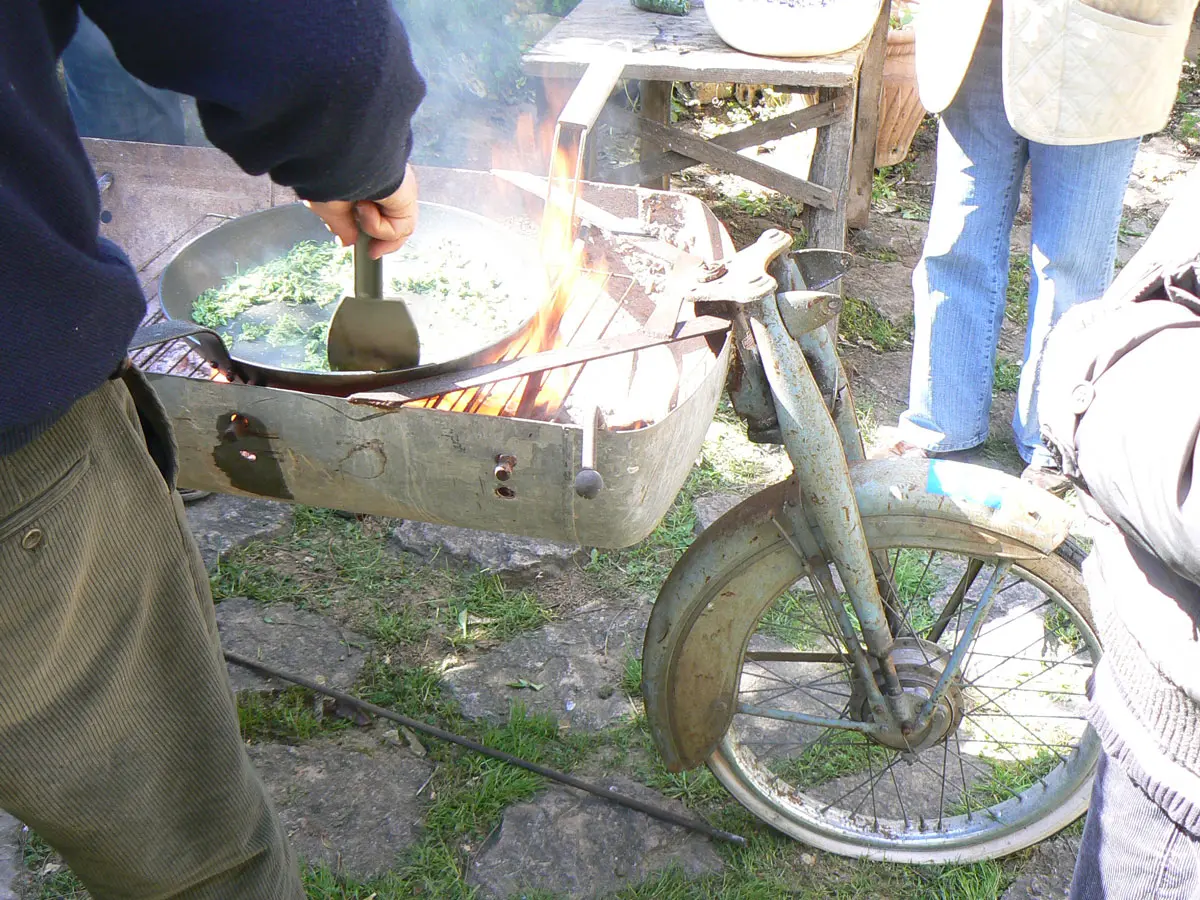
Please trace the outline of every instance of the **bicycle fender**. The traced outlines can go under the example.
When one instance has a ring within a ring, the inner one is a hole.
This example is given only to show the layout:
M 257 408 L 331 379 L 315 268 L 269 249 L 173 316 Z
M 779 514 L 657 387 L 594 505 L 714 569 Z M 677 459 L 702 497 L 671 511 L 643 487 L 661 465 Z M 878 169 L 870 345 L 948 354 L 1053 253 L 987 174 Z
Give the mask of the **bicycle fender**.
M 761 491 L 728 512 L 699 536 L 667 577 L 650 617 L 643 649 L 643 687 L 648 721 L 656 745 L 669 771 L 687 770 L 705 762 L 729 727 L 734 714 L 741 661 L 758 618 L 769 603 L 802 575 L 802 561 L 771 522 L 772 516 L 785 525 L 797 502 L 797 485 L 792 479 Z M 954 521 L 978 527 L 967 537 L 946 541 L 943 550 L 1016 560 L 1040 558 L 1053 552 L 1067 537 L 1076 514 L 1066 503 L 1009 475 L 977 466 L 937 460 L 886 460 L 851 463 L 850 472 L 868 544 L 887 543 L 889 524 L 899 517 L 917 517 L 934 536 L 941 521 Z M 712 599 L 703 606 L 695 599 L 707 592 Z M 728 574 L 738 565 L 750 561 L 740 574 Z

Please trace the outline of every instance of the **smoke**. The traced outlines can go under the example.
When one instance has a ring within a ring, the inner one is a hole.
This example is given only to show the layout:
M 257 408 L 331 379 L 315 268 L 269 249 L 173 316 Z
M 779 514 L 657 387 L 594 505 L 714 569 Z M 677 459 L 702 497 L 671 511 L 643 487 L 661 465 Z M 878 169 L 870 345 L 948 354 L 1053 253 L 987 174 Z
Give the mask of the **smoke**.
M 428 94 L 414 121 L 415 161 L 427 164 L 459 166 L 486 165 L 486 147 L 477 146 L 483 141 L 514 133 L 517 110 L 533 100 L 532 90 L 521 70 L 521 55 L 536 35 L 529 34 L 528 19 L 556 0 L 392 0 L 408 32 L 417 66 L 426 79 Z

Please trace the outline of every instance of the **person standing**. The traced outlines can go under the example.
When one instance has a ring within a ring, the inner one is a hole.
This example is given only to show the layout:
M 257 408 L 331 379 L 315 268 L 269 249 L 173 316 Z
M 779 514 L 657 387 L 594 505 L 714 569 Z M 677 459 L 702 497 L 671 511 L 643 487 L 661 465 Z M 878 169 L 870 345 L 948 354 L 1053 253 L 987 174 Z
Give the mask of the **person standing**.
M 1046 348 L 1043 390 L 1044 437 L 1079 490 L 1094 542 L 1084 569 L 1094 619 L 1105 651 L 1089 683 L 1089 719 L 1101 743 L 1102 752 L 1071 890 L 1072 900 L 1187 900 L 1200 896 L 1200 499 L 1195 475 L 1200 465 L 1200 395 L 1194 389 L 1200 349 L 1200 170 L 1194 170 L 1148 241 L 1101 299 L 1069 313 L 1052 333 Z
M 1027 165 L 1032 180 L 1032 232 L 1028 323 L 1013 428 L 1016 446 L 1027 465 L 1023 478 L 1056 493 L 1069 487 L 1041 440 L 1038 408 L 1042 346 L 1052 326 L 1073 306 L 1100 297 L 1112 278 L 1124 193 L 1141 135 L 1162 129 L 1170 115 L 1196 0 L 924 0 L 916 16 L 918 85 L 925 108 L 940 115 L 935 186 L 927 240 L 914 275 L 915 329 L 909 400 L 888 455 L 929 456 L 973 448 L 987 440 L 996 349 L 1004 317 L 1009 276 L 1010 235 Z
M 0 383 L 0 806 L 46 838 L 99 900 L 302 900 L 300 875 L 286 835 L 246 752 L 218 639 L 209 584 L 175 488 L 175 447 L 165 412 L 146 381 L 125 360 L 127 347 L 146 310 L 137 275 L 119 249 L 100 238 L 97 184 L 57 78 L 57 60 L 78 27 L 79 0 L 6 0 L 0 4 Z M 411 117 L 425 94 L 402 26 L 387 0 L 328 3 L 317 0 L 217 0 L 85 0 L 86 11 L 137 79 L 195 96 L 208 137 L 246 171 L 294 188 L 342 241 L 352 245 L 361 229 L 370 235 L 373 257 L 399 248 L 415 226 L 418 188 L 407 161 L 412 149 Z

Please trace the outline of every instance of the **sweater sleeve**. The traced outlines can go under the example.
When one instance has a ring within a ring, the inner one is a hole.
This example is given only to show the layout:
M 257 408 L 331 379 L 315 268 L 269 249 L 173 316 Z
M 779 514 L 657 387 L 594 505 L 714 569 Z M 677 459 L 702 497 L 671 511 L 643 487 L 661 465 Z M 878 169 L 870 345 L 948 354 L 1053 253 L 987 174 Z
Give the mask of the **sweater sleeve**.
M 82 0 L 84 12 L 107 34 L 123 66 L 146 83 L 195 97 L 208 138 L 252 175 L 269 174 L 272 179 L 313 201 L 378 199 L 394 191 L 401 183 L 412 146 L 411 119 L 424 95 L 425 86 L 414 65 L 404 28 L 387 0 Z

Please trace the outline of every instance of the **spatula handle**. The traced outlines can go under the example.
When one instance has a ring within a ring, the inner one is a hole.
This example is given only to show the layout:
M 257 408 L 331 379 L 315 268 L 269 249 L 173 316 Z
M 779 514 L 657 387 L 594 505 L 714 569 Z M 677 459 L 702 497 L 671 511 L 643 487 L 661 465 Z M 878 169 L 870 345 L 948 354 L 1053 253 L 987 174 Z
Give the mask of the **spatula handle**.
M 369 249 L 371 238 L 365 231 L 360 230 L 356 242 L 354 253 L 354 276 L 355 296 L 382 299 L 383 293 L 383 269 L 382 260 L 371 259 L 369 255 Z

